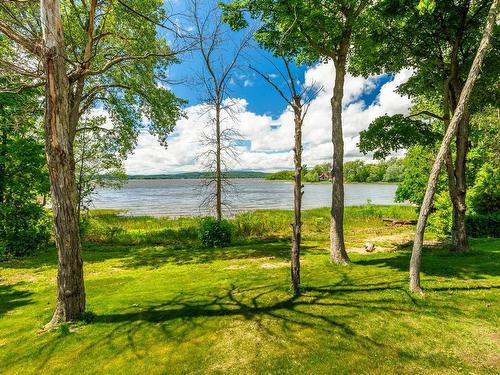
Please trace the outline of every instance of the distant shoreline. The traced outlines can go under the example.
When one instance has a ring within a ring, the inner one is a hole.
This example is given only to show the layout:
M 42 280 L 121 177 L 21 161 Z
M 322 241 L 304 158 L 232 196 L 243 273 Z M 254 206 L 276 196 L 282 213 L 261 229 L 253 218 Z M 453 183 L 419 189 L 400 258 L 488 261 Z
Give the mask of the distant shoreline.
M 180 180 L 185 179 L 204 179 L 212 177 L 210 173 L 202 172 L 185 172 L 187 173 L 171 174 L 166 174 L 144 175 L 129 175 L 127 176 L 129 180 L 169 180 L 176 179 Z M 253 171 L 233 171 L 225 173 L 225 177 L 230 179 L 241 178 L 264 178 L 271 174 L 269 173 Z
M 179 175 L 173 174 L 175 175 L 135 175 L 127 176 L 128 180 L 199 180 L 208 178 L 210 176 L 204 175 L 200 175 L 192 176 L 187 174 L 183 174 Z M 226 178 L 231 179 L 261 179 L 270 182 L 286 182 L 293 183 L 293 180 L 287 179 L 268 179 L 265 177 L 269 174 L 263 172 L 264 176 L 256 175 L 247 175 L 243 176 L 239 175 L 226 175 Z M 375 182 L 344 182 L 344 185 L 348 184 L 351 185 L 398 185 L 398 182 L 390 182 L 379 181 Z M 332 184 L 332 181 L 317 181 L 311 182 L 303 181 L 302 184 L 321 185 Z

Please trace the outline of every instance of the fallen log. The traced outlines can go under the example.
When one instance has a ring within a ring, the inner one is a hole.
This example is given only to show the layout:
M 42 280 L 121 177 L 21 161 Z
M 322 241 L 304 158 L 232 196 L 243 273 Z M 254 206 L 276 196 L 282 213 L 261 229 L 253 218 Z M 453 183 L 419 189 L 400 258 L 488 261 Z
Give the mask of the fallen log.
M 417 224 L 417 220 L 404 220 L 389 218 L 383 218 L 381 219 L 385 222 L 389 222 L 394 225 L 413 225 Z

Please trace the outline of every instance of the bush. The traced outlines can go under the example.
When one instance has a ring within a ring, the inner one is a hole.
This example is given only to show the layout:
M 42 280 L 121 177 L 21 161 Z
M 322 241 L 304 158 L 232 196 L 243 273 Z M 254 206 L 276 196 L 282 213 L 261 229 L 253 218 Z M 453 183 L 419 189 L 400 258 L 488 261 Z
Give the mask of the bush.
M 477 238 L 484 237 L 489 237 L 500 238 L 500 212 L 496 211 L 498 212 L 486 214 L 479 214 L 475 213 L 468 215 L 466 219 L 466 223 L 467 231 L 469 236 Z
M 230 223 L 226 220 L 217 221 L 216 219 L 210 217 L 202 220 L 199 231 L 199 239 L 203 247 L 209 248 L 218 247 L 223 247 L 231 245 L 232 231 L 232 227 Z
M 0 205 L 0 259 L 7 258 L 31 255 L 39 249 L 47 244 L 50 238 L 51 226 L 49 216 L 44 208 L 35 203 L 31 204 L 26 203 L 18 206 L 10 205 Z
M 453 208 L 450 197 L 448 191 L 441 191 L 435 195 L 434 203 L 433 206 L 434 208 L 428 220 L 429 228 L 432 231 L 440 238 L 445 238 L 451 235 L 452 228 L 452 224 Z
M 477 213 L 486 214 L 500 211 L 500 168 L 490 163 L 485 163 L 478 172 L 475 183 L 468 195 L 469 203 L 470 208 Z

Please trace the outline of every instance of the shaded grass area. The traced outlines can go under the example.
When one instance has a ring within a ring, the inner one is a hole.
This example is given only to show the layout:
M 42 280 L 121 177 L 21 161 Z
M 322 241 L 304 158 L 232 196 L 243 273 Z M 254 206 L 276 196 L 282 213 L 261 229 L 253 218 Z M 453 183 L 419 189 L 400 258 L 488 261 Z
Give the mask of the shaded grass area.
M 395 227 L 382 222 L 380 217 L 412 218 L 413 213 L 400 208 L 377 208 L 370 214 L 360 208 L 353 209 L 347 228 L 347 248 L 355 248 L 360 241 L 371 240 L 389 251 L 370 254 L 351 253 L 352 264 L 346 267 L 330 265 L 328 258 L 328 242 L 321 221 L 329 215 L 327 210 L 312 210 L 305 213 L 306 233 L 302 261 L 303 296 L 293 298 L 289 289 L 289 213 L 265 211 L 246 215 L 242 221 L 251 233 L 239 232 L 237 246 L 220 249 L 201 249 L 194 238 L 163 239 L 163 243 L 143 243 L 135 237 L 135 230 L 181 232 L 198 224 L 196 219 L 173 220 L 144 218 L 120 218 L 109 213 L 94 217 L 98 225 L 122 227 L 123 235 L 116 245 L 109 239 L 88 241 L 84 245 L 86 284 L 91 323 L 66 326 L 54 332 L 38 334 L 38 330 L 50 318 L 54 305 L 57 257 L 53 248 L 34 257 L 0 263 L 0 373 L 14 374 L 67 373 L 109 374 L 258 373 L 370 374 L 407 373 L 495 373 L 499 367 L 500 337 L 499 330 L 500 240 L 473 240 L 473 254 L 465 256 L 451 255 L 441 246 L 426 247 L 423 260 L 423 282 L 426 292 L 422 297 L 409 294 L 407 288 L 408 250 L 397 250 L 397 242 L 412 234 L 413 227 Z M 252 240 L 257 232 L 268 240 Z M 247 223 L 264 221 L 258 229 Z

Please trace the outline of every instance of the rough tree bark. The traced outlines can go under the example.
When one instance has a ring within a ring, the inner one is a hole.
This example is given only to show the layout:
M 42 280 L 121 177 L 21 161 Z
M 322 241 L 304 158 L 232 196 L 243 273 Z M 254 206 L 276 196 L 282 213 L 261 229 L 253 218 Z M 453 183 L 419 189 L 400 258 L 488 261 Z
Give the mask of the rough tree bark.
M 456 186 L 456 198 L 453 209 L 453 219 L 452 242 L 451 251 L 459 253 L 465 253 L 469 251 L 468 241 L 465 222 L 466 208 L 466 161 L 468 149 L 469 123 L 469 116 L 466 110 L 462 120 L 458 125 L 456 137 L 456 155 L 454 169 L 454 175 Z M 452 110 L 455 111 L 463 88 L 458 73 L 458 65 L 452 71 L 452 78 L 450 81 L 450 95 Z
M 79 319 L 85 310 L 85 294 L 79 232 L 79 219 L 77 213 L 77 191 L 75 181 L 74 168 L 73 143 L 74 133 L 70 127 L 70 86 L 66 71 L 64 55 L 64 39 L 59 4 L 59 0 L 41 0 L 41 21 L 43 33 L 43 57 L 46 74 L 45 131 L 46 143 L 46 154 L 51 185 L 52 201 L 54 216 L 55 239 L 58 253 L 57 304 L 53 317 L 45 328 L 49 328 L 62 321 L 71 321 Z
M 341 44 L 338 55 L 334 58 L 335 70 L 335 79 L 333 96 L 331 100 L 332 116 L 332 125 L 333 165 L 332 172 L 333 176 L 332 183 L 332 195 L 330 233 L 330 257 L 332 262 L 340 264 L 349 264 L 349 258 L 345 249 L 343 224 L 344 208 L 343 160 L 344 148 L 342 124 L 342 103 L 344 91 L 344 84 L 346 72 L 346 61 L 350 38 L 348 35 Z
M 294 96 L 293 100 L 295 136 L 294 137 L 294 165 L 295 169 L 294 178 L 294 221 L 292 225 L 293 229 L 291 259 L 291 275 L 293 291 L 295 295 L 300 295 L 300 261 L 301 239 L 301 229 L 302 223 L 301 218 L 302 194 L 303 196 L 302 187 L 302 126 L 303 122 L 301 98 L 298 96 Z
M 497 11 L 499 0 L 494 0 L 489 11 L 481 41 L 461 94 L 450 124 L 447 129 L 441 145 L 432 168 L 423 202 L 420 211 L 412 253 L 410 264 L 410 290 L 414 292 L 422 292 L 420 281 L 420 271 L 423 240 L 425 228 L 435 191 L 439 173 L 453 138 L 455 135 L 460 124 L 464 119 L 467 114 L 467 105 L 476 81 L 480 71 L 483 60 L 487 52 L 496 20 Z
M 452 243 L 451 250 L 457 252 L 467 252 L 469 248 L 468 243 L 465 224 L 466 202 L 465 204 L 466 190 L 466 159 L 467 153 L 469 118 L 467 112 L 458 125 L 456 137 L 456 155 L 454 168 L 455 195 L 453 203 L 452 234 Z M 451 52 L 450 73 L 448 81 L 448 95 L 452 113 L 455 113 L 463 86 L 460 76 L 459 54 L 462 47 L 467 21 L 467 17 L 470 7 L 470 2 L 463 2 L 461 9 L 461 15 L 458 20 L 459 24 L 455 42 Z
M 454 215 L 453 221 L 455 226 L 452 235 L 452 242 L 451 251 L 458 253 L 465 253 L 469 251 L 469 247 L 466 226 L 466 179 L 466 160 L 468 148 L 468 140 L 469 126 L 468 115 L 466 112 L 464 118 L 459 125 L 457 130 L 456 145 L 455 174 L 457 197 L 456 206 L 453 213 Z

